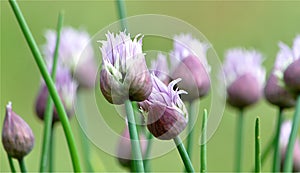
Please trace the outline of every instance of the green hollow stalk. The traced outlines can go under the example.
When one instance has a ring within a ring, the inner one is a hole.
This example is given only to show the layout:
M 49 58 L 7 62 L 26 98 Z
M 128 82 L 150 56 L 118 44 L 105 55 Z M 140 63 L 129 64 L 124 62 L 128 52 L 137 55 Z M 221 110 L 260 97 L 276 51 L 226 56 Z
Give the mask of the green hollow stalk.
M 70 124 L 65 110 L 62 102 L 57 91 L 54 83 L 50 75 L 47 70 L 47 68 L 43 59 L 36 43 L 26 22 L 20 9 L 16 1 L 14 0 L 9 0 L 9 2 L 16 17 L 23 33 L 30 48 L 32 52 L 34 58 L 37 64 L 39 69 L 48 89 L 54 103 L 60 120 L 64 131 L 67 142 L 71 157 L 74 171 L 77 172 L 81 172 L 80 162 L 79 160 L 79 156 Z
M 145 155 L 144 164 L 145 172 L 151 172 L 150 162 L 148 161 L 150 161 L 149 157 L 151 152 L 152 143 L 153 135 L 149 132 L 148 131 L 147 139 L 148 141 Z
M 15 173 L 16 171 L 16 170 L 13 163 L 12 157 L 7 154 L 8 159 L 10 167 L 12 173 Z
M 24 158 L 20 158 L 22 159 L 18 159 L 19 164 L 21 172 L 24 173 L 28 172 L 27 171 L 26 166 L 24 160 Z
M 261 171 L 261 153 L 260 149 L 261 151 L 260 142 L 260 121 L 259 117 L 256 118 L 255 127 L 255 171 L 256 173 L 260 173 Z
M 55 143 L 54 132 L 55 128 L 54 130 L 54 124 L 52 124 L 51 131 L 50 141 L 49 154 L 49 172 L 53 172 L 54 170 L 54 159 L 55 151 L 54 153 L 55 149 Z
M 263 166 L 265 163 L 267 159 L 267 158 L 270 154 L 272 150 L 273 148 L 274 150 L 275 137 L 272 137 L 271 140 L 269 140 L 265 148 L 263 149 L 261 157 L 261 165 Z M 253 167 L 252 172 L 256 171 L 255 170 L 255 165 L 254 168 Z
M 201 157 L 200 161 L 201 159 L 200 172 L 202 173 L 206 173 L 207 171 L 207 148 L 206 143 L 207 143 L 206 139 L 207 127 L 207 111 L 205 108 L 203 115 L 202 125 L 202 129 L 201 144 L 202 142 L 201 149 Z
M 277 122 L 275 138 L 274 145 L 274 149 L 273 166 L 273 172 L 279 172 L 280 170 L 280 160 L 281 162 L 280 153 L 280 136 L 281 126 L 283 119 L 283 108 L 279 108 L 279 113 L 277 118 L 278 118 Z
M 125 102 L 125 106 L 128 123 L 128 129 L 129 129 L 132 153 L 132 159 L 134 166 L 136 172 L 144 172 L 144 168 L 143 161 L 142 157 L 140 144 L 137 131 L 134 114 L 131 102 L 129 101 L 131 100 L 126 100 Z
M 192 157 L 193 146 L 193 142 L 194 134 L 193 136 L 194 131 L 193 126 L 195 122 L 196 118 L 197 111 L 196 108 L 197 110 L 197 105 L 195 101 L 191 102 L 190 101 L 189 108 L 189 114 L 188 129 L 187 144 L 186 149 L 188 154 L 191 159 Z
M 121 27 L 123 31 L 127 29 L 128 28 L 127 23 L 125 17 L 126 19 L 126 13 L 125 0 L 116 0 L 116 2 L 118 10 L 119 19 L 121 20 Z
M 243 126 L 244 122 L 243 109 L 240 109 L 239 112 L 239 114 L 237 118 L 238 119 L 237 121 L 236 138 L 236 148 L 235 153 L 236 151 L 235 162 L 235 172 L 241 172 L 242 165 L 243 149 Z
M 45 172 L 47 167 L 47 159 L 51 159 L 49 157 L 49 148 L 52 142 L 51 143 L 52 129 L 51 131 L 53 120 L 53 103 L 51 98 L 48 94 L 44 118 L 44 128 L 43 139 L 41 155 L 40 166 L 40 172 Z M 57 36 L 56 40 L 55 51 L 53 57 L 52 69 L 51 76 L 52 80 L 55 81 L 56 75 L 57 66 L 59 50 L 60 39 L 61 31 L 63 24 L 63 12 L 60 12 L 59 17 L 58 15 L 57 32 Z
M 293 162 L 293 155 L 295 142 L 297 137 L 297 133 L 299 128 L 300 120 L 300 93 L 297 98 L 297 101 L 295 113 L 293 118 L 293 122 L 291 131 L 287 148 L 286 156 L 284 166 L 284 172 L 292 172 Z
M 173 139 L 177 147 L 177 149 L 179 153 L 184 164 L 185 168 L 187 172 L 195 172 L 191 161 L 187 152 L 179 136 L 178 136 Z

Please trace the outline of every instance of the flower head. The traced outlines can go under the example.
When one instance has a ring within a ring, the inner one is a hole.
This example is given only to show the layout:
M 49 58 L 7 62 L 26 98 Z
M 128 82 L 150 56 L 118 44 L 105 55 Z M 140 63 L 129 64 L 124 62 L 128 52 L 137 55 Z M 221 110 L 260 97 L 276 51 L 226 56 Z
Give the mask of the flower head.
M 210 67 L 207 62 L 206 56 L 209 45 L 201 42 L 196 39 L 194 39 L 191 35 L 187 34 L 182 34 L 174 37 L 174 49 L 170 55 L 172 58 L 173 66 L 172 79 L 181 78 L 182 82 L 177 86 L 185 90 L 190 94 L 183 96 L 183 100 L 191 101 L 204 96 L 207 94 L 210 88 L 210 76 L 209 78 Z
M 152 60 L 151 62 L 151 66 L 150 71 L 151 72 L 162 81 L 166 84 L 168 84 L 170 79 L 169 75 L 168 77 L 169 71 L 168 65 L 167 58 L 164 54 L 160 53 L 159 53 L 156 60 Z
M 254 103 L 260 99 L 262 92 L 265 79 L 265 70 L 262 66 L 262 55 L 258 52 L 254 50 L 249 51 L 239 48 L 228 50 L 225 56 L 225 61 L 223 67 L 223 71 L 225 74 L 227 89 L 227 95 L 228 103 L 235 107 L 242 108 L 250 105 Z
M 74 104 L 76 97 L 77 88 L 77 84 L 72 78 L 70 74 L 68 69 L 58 66 L 57 70 L 56 81 L 55 85 L 65 108 L 68 116 L 70 118 L 74 113 Z M 47 102 L 47 98 L 49 95 L 48 89 L 46 85 L 43 81 L 37 98 L 35 107 L 36 113 L 40 119 L 44 120 L 46 106 Z M 53 106 L 53 122 L 55 122 L 59 121 L 59 118 L 55 106 Z
M 59 49 L 59 61 L 61 62 L 62 66 L 70 70 L 71 73 L 77 81 L 80 87 L 90 88 L 94 87 L 95 80 L 96 78 L 97 68 L 94 57 L 94 52 L 92 46 L 89 42 L 90 42 L 90 35 L 86 31 L 82 30 L 77 30 L 73 28 L 69 27 L 62 28 Z M 47 30 L 45 35 L 46 39 L 46 43 L 43 47 L 43 51 L 47 61 L 51 69 L 56 43 L 56 39 L 57 35 L 55 30 Z
M 33 148 L 35 139 L 32 131 L 28 124 L 18 115 L 14 112 L 12 110 L 12 105 L 10 101 L 6 107 L 6 114 L 3 126 L 2 135 L 2 141 L 4 148 L 8 154 L 12 157 L 17 159 L 21 159 L 29 153 L 32 149 Z
M 102 54 L 102 68 L 100 76 L 100 87 L 103 94 L 106 99 L 111 103 L 118 104 L 122 104 L 127 99 L 134 101 L 143 101 L 151 94 L 152 86 L 150 74 L 147 68 L 144 55 L 142 51 L 142 38 L 139 34 L 131 41 L 130 35 L 123 32 L 115 35 L 109 32 L 108 32 L 106 41 L 100 41 L 102 44 L 101 50 Z
M 176 89 L 174 91 L 174 87 L 181 79 L 174 80 L 167 86 L 155 76 L 152 74 L 152 78 L 153 88 L 151 94 L 146 101 L 140 103 L 141 109 L 147 113 L 147 127 L 150 132 L 156 137 L 163 140 L 167 140 L 175 138 L 178 135 L 185 129 L 188 119 L 188 115 L 185 106 L 180 98 L 179 94 L 187 94 L 185 91 Z

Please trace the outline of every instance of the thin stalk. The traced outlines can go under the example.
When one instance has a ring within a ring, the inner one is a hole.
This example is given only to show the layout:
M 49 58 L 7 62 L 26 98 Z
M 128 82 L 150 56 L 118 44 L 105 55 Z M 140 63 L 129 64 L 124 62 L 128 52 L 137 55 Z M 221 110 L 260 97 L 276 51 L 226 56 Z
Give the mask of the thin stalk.
M 147 137 L 148 141 L 146 151 L 144 160 L 144 164 L 145 172 L 151 172 L 150 161 L 149 157 L 151 152 L 152 143 L 153 135 L 149 132 L 148 131 L 148 135 Z
M 280 145 L 279 145 L 281 126 L 283 119 L 283 108 L 279 108 L 279 113 L 277 123 L 275 138 L 274 145 L 274 149 L 273 166 L 273 172 L 279 172 L 280 170 L 280 160 L 281 162 L 280 155 Z
M 267 159 L 267 158 L 270 154 L 272 150 L 273 148 L 274 150 L 275 137 L 272 137 L 271 140 L 268 141 L 267 145 L 262 152 L 261 161 L 261 165 L 263 166 L 265 162 Z M 255 170 L 255 166 L 252 170 L 253 173 Z
M 187 137 L 187 152 L 189 156 L 191 159 L 192 160 L 193 143 L 194 139 L 193 141 L 193 134 L 194 132 L 193 125 L 195 121 L 197 112 L 196 113 L 196 109 L 197 105 L 196 102 L 190 102 L 189 107 L 189 114 L 188 129 L 188 133 L 189 133 Z
M 297 99 L 297 103 L 295 113 L 293 118 L 293 122 L 291 131 L 287 148 L 287 151 L 284 166 L 284 172 L 292 172 L 293 162 L 293 157 L 294 147 L 300 122 L 300 94 L 299 94 Z
M 24 158 L 20 158 L 22 159 L 18 159 L 19 164 L 21 172 L 24 173 L 28 172 L 27 171 L 26 166 L 24 160 Z
M 7 154 L 8 159 L 10 167 L 12 173 L 15 173 L 16 171 L 16 170 L 13 163 L 12 157 Z
M 243 109 L 238 110 L 240 111 L 238 116 L 237 119 L 238 119 L 237 121 L 236 138 L 236 153 L 235 162 L 236 166 L 235 168 L 235 172 L 241 172 L 242 165 L 243 149 L 243 138 L 242 140 L 243 134 L 243 122 L 244 124 L 243 117 L 244 119 L 243 113 Z
M 123 31 L 127 29 L 128 28 L 127 25 L 125 17 L 126 19 L 126 12 L 125 1 L 123 0 L 116 0 L 118 11 L 119 18 L 121 21 L 121 27 Z
M 206 173 L 207 171 L 207 154 L 206 139 L 207 123 L 207 110 L 205 109 L 203 114 L 202 127 L 202 134 L 201 139 L 202 143 L 201 148 L 201 165 L 200 165 L 201 167 L 200 172 L 202 173 Z
M 50 94 L 54 103 L 65 134 L 72 161 L 74 171 L 77 172 L 81 172 L 80 162 L 79 160 L 79 156 L 70 124 L 65 110 L 62 102 L 56 89 L 55 85 L 48 72 L 47 68 L 36 43 L 27 24 L 19 7 L 16 1 L 17 0 L 9 0 L 9 2 L 16 17 L 23 33 L 30 48 L 33 54 L 33 56 L 37 64 L 43 78 L 48 88 Z
M 50 141 L 49 154 L 49 172 L 53 172 L 54 168 L 54 162 L 55 148 L 55 144 L 54 129 L 55 131 L 54 126 L 54 124 L 52 124 L 51 129 Z
M 51 97 L 48 95 L 46 108 L 44 118 L 44 128 L 43 139 L 41 155 L 40 166 L 40 172 L 45 172 L 47 167 L 47 159 L 49 155 L 49 151 L 48 153 L 50 142 L 51 144 L 50 138 L 51 134 L 51 130 L 53 121 L 53 103 Z M 57 34 L 55 50 L 53 57 L 52 69 L 51 76 L 52 80 L 55 81 L 56 75 L 56 71 L 57 67 L 59 47 L 60 41 L 61 29 L 63 25 L 63 14 L 61 11 L 58 17 L 57 30 Z
M 256 173 L 260 173 L 261 171 L 261 159 L 260 142 L 260 122 L 259 117 L 256 118 L 255 129 L 255 171 Z
M 125 102 L 126 116 L 127 114 L 129 132 L 130 134 L 131 143 L 132 155 L 133 158 L 132 158 L 136 172 L 144 172 L 144 167 L 142 157 L 140 144 L 137 131 L 134 115 L 132 105 L 130 101 L 128 100 L 126 100 Z
M 179 136 L 178 136 L 173 139 L 176 145 L 182 160 L 185 166 L 187 172 L 194 172 L 194 169 L 192 163 L 186 150 Z

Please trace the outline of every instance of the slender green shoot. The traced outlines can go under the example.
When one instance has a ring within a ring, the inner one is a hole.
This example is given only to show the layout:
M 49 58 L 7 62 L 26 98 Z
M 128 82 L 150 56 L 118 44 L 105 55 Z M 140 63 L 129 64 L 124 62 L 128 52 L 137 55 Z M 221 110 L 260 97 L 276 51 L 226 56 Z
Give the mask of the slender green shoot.
M 279 172 L 280 170 L 280 160 L 281 162 L 280 155 L 280 145 L 279 145 L 281 126 L 283 119 L 283 108 L 279 108 L 279 114 L 277 118 L 278 118 L 277 123 L 275 138 L 274 145 L 274 149 L 273 166 L 273 172 Z
M 293 118 L 293 122 L 291 132 L 289 139 L 288 145 L 287 148 L 286 156 L 284 166 L 284 172 L 292 172 L 293 162 L 293 155 L 295 142 L 297 137 L 297 133 L 299 128 L 300 120 L 300 93 L 297 98 L 297 101 L 295 113 Z
M 238 110 L 240 111 L 238 116 L 237 119 L 236 139 L 236 148 L 235 153 L 236 151 L 235 164 L 235 172 L 241 172 L 242 165 L 243 151 L 243 126 L 244 122 L 243 109 Z
M 268 157 L 271 153 L 272 150 L 274 149 L 275 137 L 272 137 L 271 140 L 269 140 L 265 148 L 263 149 L 261 159 L 261 165 L 263 166 L 265 163 Z M 252 172 L 256 171 L 255 170 L 255 165 L 254 168 L 253 167 Z
M 255 129 L 255 171 L 256 173 L 260 173 L 261 171 L 261 153 L 260 149 L 261 151 L 260 142 L 260 121 L 259 117 L 256 118 Z
M 194 134 L 193 136 L 194 131 L 193 126 L 195 122 L 197 114 L 197 105 L 195 101 L 194 102 L 190 102 L 189 107 L 189 115 L 188 128 L 187 145 L 186 147 L 187 151 L 188 154 L 191 159 L 192 157 L 193 150 Z
M 44 118 L 44 128 L 43 139 L 41 155 L 40 166 L 40 172 L 46 172 L 47 165 L 47 161 L 49 154 L 49 148 L 51 141 L 50 142 L 51 131 L 53 120 L 53 104 L 52 100 L 50 96 L 48 96 L 47 101 L 47 103 Z M 53 57 L 53 58 L 51 77 L 54 82 L 56 79 L 56 72 L 58 59 L 60 39 L 61 31 L 63 24 L 63 12 L 60 12 L 59 16 L 58 17 L 57 30 L 57 34 L 55 50 Z
M 126 13 L 125 0 L 116 0 L 118 11 L 119 18 L 121 21 L 121 27 L 123 31 L 127 29 L 128 28 L 127 23 L 125 17 L 126 19 Z
M 24 158 L 20 158 L 22 159 L 18 159 L 19 164 L 21 172 L 24 173 L 28 172 L 27 171 L 26 166 L 24 160 Z
M 142 156 L 141 151 L 140 142 L 138 136 L 135 120 L 133 109 L 130 100 L 126 100 L 125 102 L 125 106 L 128 123 L 128 125 L 130 136 L 131 141 L 132 157 L 134 167 L 136 172 L 144 172 L 144 168 Z
M 207 171 L 207 148 L 206 143 L 207 143 L 206 139 L 207 123 L 207 111 L 205 108 L 204 110 L 202 124 L 202 129 L 201 144 L 202 142 L 201 149 L 201 163 L 200 167 L 201 165 L 200 172 L 202 173 L 206 173 Z
M 187 153 L 187 152 L 179 136 L 178 136 L 173 139 L 176 145 L 182 160 L 185 166 L 186 171 L 189 172 L 195 172 L 191 161 L 188 154 Z
M 55 136 L 54 132 L 55 128 L 54 130 L 54 123 L 51 128 L 50 144 L 49 151 L 49 172 L 54 172 L 54 163 L 55 147 L 55 139 L 54 134 Z
M 12 158 L 12 157 L 7 154 L 8 159 L 10 167 L 12 173 L 15 173 L 16 171 L 15 166 L 14 168 L 14 164 Z
M 63 128 L 68 145 L 72 161 L 74 171 L 77 172 L 81 172 L 80 162 L 79 160 L 79 156 L 70 124 L 65 110 L 63 104 L 57 91 L 55 85 L 48 72 L 47 68 L 36 43 L 27 24 L 19 7 L 16 1 L 17 0 L 9 0 L 9 2 L 16 17 L 18 21 L 20 27 L 32 52 L 35 60 L 37 64 L 43 78 L 48 88 L 50 94 L 55 105 L 60 120 Z

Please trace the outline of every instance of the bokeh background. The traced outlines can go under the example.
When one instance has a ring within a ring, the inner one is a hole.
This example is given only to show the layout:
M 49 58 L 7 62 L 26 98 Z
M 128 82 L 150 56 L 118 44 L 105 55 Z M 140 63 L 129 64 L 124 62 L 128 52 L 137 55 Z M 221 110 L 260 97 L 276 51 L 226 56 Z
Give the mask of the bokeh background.
M 257 49 L 263 53 L 266 59 L 263 65 L 270 71 L 278 50 L 277 42 L 282 41 L 290 45 L 296 34 L 300 34 L 300 1 L 187 1 L 126 1 L 127 16 L 146 14 L 162 14 L 172 16 L 183 20 L 194 26 L 203 33 L 212 44 L 218 55 L 222 59 L 226 49 L 237 46 Z M 33 107 L 40 84 L 40 74 L 7 0 L 1 2 L 1 81 L 0 126 L 1 130 L 5 113 L 5 106 L 8 101 L 12 101 L 14 110 L 32 127 L 36 138 L 36 143 L 32 152 L 25 158 L 29 171 L 38 171 L 41 146 L 42 122 L 36 118 Z M 84 28 L 92 35 L 108 25 L 118 20 L 117 8 L 114 1 L 20 1 L 19 4 L 34 36 L 39 45 L 46 43 L 43 35 L 46 29 L 56 27 L 58 12 L 63 9 L 65 13 L 65 25 Z M 213 137 L 208 143 L 208 170 L 215 172 L 229 172 L 233 171 L 234 141 L 236 112 L 233 108 L 227 107 L 219 127 Z M 243 171 L 251 171 L 254 165 L 254 121 L 257 116 L 261 116 L 261 134 L 262 148 L 265 147 L 273 133 L 277 113 L 277 109 L 263 100 L 245 112 L 245 122 L 244 147 L 245 151 Z M 56 136 L 55 171 L 72 171 L 69 154 L 61 126 L 56 127 Z M 97 171 L 125 171 L 118 163 L 115 158 L 104 152 L 92 144 L 92 162 Z M 166 155 L 152 160 L 152 171 L 181 172 L 183 167 L 178 153 L 175 149 Z M 104 116 L 112 128 L 118 132 L 122 131 L 124 124 L 120 118 L 115 116 L 116 112 L 100 95 L 101 105 L 106 108 Z M 149 39 L 144 40 L 144 49 L 171 49 L 172 45 Z M 10 171 L 5 153 L 1 145 L 0 150 L 0 171 Z M 193 158 L 195 169 L 199 171 L 199 145 L 195 142 Z M 75 118 L 70 121 L 78 144 L 80 148 L 79 136 L 77 132 L 78 123 Z M 270 171 L 272 156 L 270 156 L 263 167 L 263 171 Z M 201 103 L 200 111 L 210 103 L 209 98 L 205 98 Z M 196 125 L 196 134 L 200 134 L 201 120 L 199 119 Z M 287 119 L 292 115 L 293 109 L 286 112 Z M 96 48 L 96 54 L 101 53 Z M 92 113 L 87 111 L 87 116 Z

